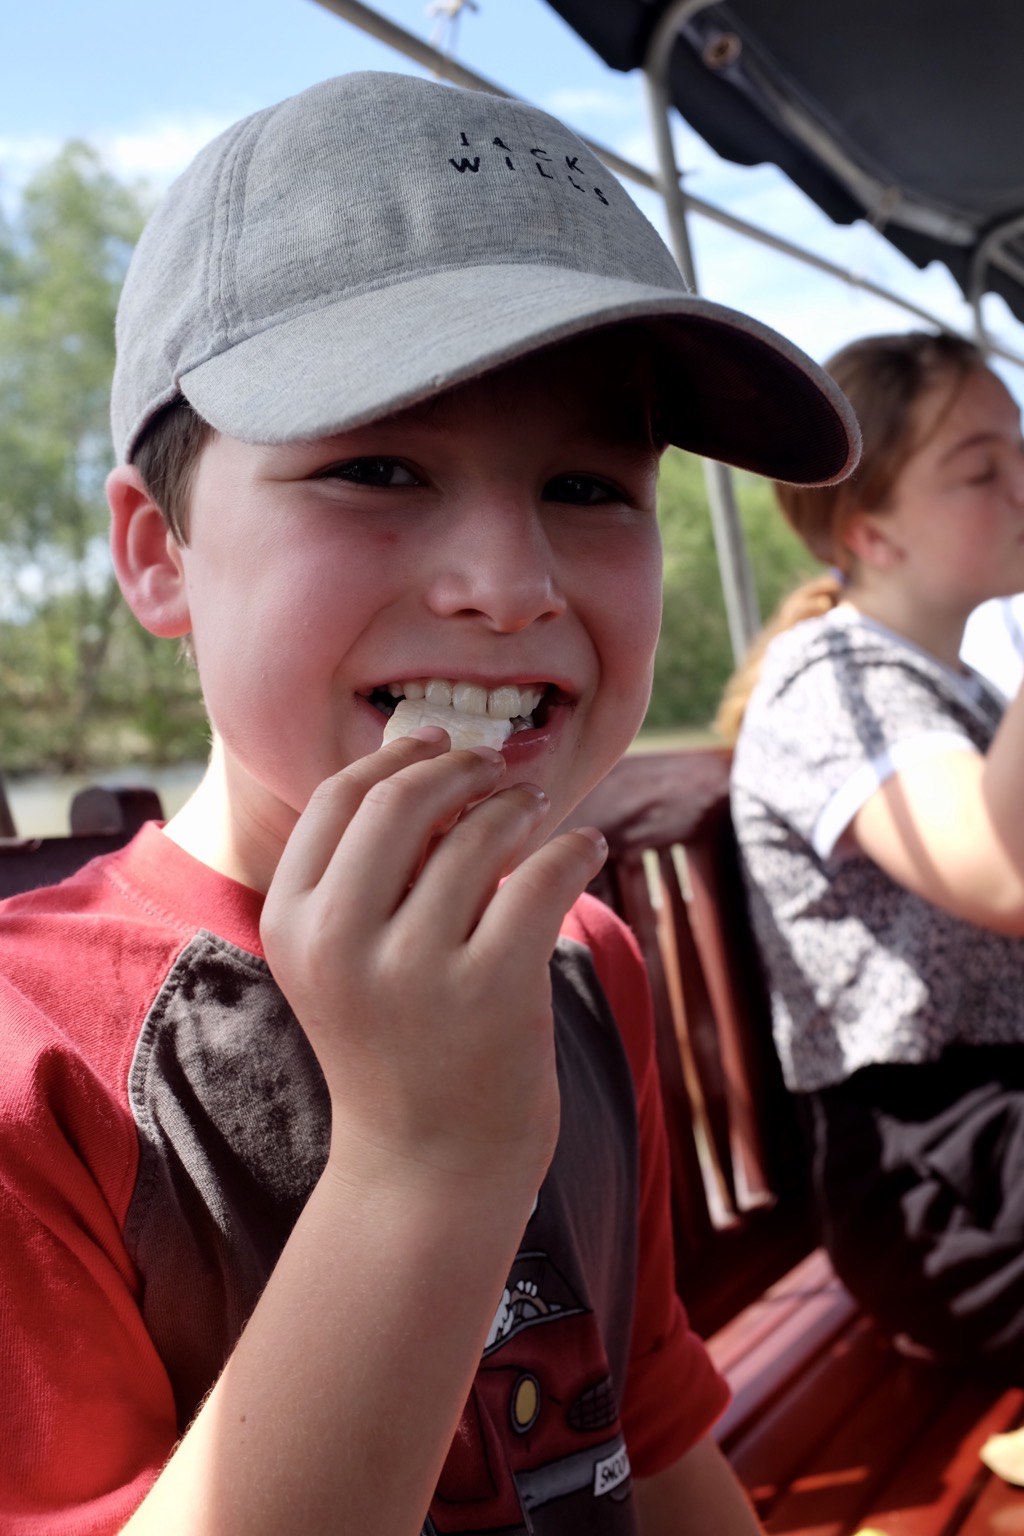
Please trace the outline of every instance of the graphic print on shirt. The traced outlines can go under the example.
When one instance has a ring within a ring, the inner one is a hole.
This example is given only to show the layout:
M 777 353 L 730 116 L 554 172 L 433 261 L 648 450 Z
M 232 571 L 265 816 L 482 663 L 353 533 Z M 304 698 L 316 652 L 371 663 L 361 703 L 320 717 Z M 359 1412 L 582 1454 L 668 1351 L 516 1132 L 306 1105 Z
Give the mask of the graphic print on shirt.
M 517 1257 L 491 1329 L 471 1394 L 440 1478 L 423 1536 L 486 1536 L 500 1532 L 515 1536 L 544 1530 L 543 1509 L 557 1504 L 560 1528 L 588 1528 L 587 1511 L 596 1499 L 630 1501 L 630 1468 L 608 1364 L 596 1320 L 546 1253 L 523 1251 Z

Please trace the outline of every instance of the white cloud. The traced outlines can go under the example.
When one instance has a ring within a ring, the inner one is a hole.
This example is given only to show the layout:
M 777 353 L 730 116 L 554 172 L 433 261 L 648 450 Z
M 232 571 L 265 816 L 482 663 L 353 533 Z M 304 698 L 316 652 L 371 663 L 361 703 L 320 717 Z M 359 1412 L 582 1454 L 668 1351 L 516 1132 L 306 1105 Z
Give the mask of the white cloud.
M 144 126 L 133 132 L 98 135 L 92 140 L 106 163 L 115 174 L 126 179 L 144 178 L 161 190 L 180 173 L 202 147 L 236 120 L 236 115 L 222 117 L 209 114 L 202 114 L 184 119 L 170 119 Z
M 88 136 L 88 141 L 98 152 L 106 166 L 119 178 L 130 181 L 143 180 L 159 194 L 191 160 L 199 149 L 231 124 L 239 114 L 225 115 L 201 114 L 150 121 L 130 131 L 98 131 Z M 59 154 L 66 140 L 57 137 L 41 136 L 0 138 L 0 198 L 10 207 L 16 201 L 25 185 L 37 171 Z
M 55 137 L 39 135 L 25 138 L 0 138 L 0 195 L 6 203 L 19 194 L 24 185 L 41 166 L 54 159 L 60 151 L 63 141 Z

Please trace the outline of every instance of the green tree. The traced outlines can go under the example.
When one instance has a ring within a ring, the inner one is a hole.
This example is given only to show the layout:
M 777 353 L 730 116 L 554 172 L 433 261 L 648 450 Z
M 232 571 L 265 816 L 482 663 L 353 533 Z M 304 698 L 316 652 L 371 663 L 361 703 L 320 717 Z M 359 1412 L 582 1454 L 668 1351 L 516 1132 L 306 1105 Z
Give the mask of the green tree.
M 112 460 L 108 413 L 117 295 L 146 212 L 144 194 L 112 177 L 89 146 L 73 141 L 26 186 L 17 215 L 0 226 L 0 770 L 47 766 L 76 769 L 108 761 L 125 750 L 158 758 L 196 750 L 199 717 L 194 680 L 175 662 L 174 647 L 154 648 L 120 602 L 107 553 L 103 480 Z M 138 717 L 128 729 L 125 693 L 133 693 Z
M 706 491 L 699 459 L 672 449 L 665 457 L 659 490 L 659 511 L 665 546 L 665 611 L 647 727 L 659 729 L 681 726 L 704 727 L 711 721 L 733 662 Z M 748 474 L 736 475 L 737 499 L 762 614 L 768 617 L 783 596 L 818 567 L 778 512 L 769 483 Z

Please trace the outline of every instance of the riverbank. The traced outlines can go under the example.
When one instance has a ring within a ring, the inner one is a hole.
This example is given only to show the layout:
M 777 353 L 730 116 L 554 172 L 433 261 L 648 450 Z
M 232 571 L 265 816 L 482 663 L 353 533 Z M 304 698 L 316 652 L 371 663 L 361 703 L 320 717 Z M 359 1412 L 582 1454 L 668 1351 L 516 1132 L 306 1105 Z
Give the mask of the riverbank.
M 4 780 L 4 787 L 18 835 L 35 837 L 67 834 L 69 806 L 75 793 L 88 784 L 148 786 L 157 790 L 167 816 L 174 814 L 189 796 L 202 775 L 204 763 L 192 762 L 158 769 L 137 765 L 86 775 L 32 775 Z M 687 730 L 641 732 L 631 751 L 653 751 L 708 744 L 711 738 L 707 731 Z
M 32 775 L 5 780 L 4 787 L 18 835 L 34 837 L 64 835 L 69 831 L 69 810 L 72 798 L 78 790 L 88 785 L 100 784 L 105 786 L 126 785 L 153 787 L 158 793 L 167 816 L 175 813 L 189 796 L 201 777 L 204 765 L 198 762 L 157 769 L 131 765 L 118 769 L 85 775 Z

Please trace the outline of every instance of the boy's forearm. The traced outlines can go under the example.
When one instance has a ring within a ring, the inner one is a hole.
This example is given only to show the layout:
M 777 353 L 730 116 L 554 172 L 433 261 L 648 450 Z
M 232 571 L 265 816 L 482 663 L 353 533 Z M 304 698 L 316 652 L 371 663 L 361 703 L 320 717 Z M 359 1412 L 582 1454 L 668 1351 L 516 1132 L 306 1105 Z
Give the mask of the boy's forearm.
M 706 1436 L 667 1470 L 648 1478 L 638 1479 L 635 1486 L 641 1536 L 762 1536 L 763 1529 L 745 1493 L 728 1463 L 714 1442 Z
M 172 1529 L 198 1536 L 277 1536 L 286 1529 L 316 1536 L 346 1529 L 418 1536 L 532 1205 L 530 1192 L 443 1184 L 426 1171 L 401 1184 L 362 1186 L 329 1167 L 302 1214 L 245 1332 L 213 1390 L 146 1500 L 125 1529 L 132 1536 L 164 1536 Z

